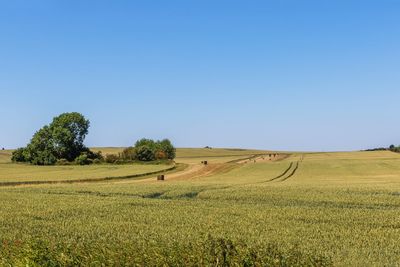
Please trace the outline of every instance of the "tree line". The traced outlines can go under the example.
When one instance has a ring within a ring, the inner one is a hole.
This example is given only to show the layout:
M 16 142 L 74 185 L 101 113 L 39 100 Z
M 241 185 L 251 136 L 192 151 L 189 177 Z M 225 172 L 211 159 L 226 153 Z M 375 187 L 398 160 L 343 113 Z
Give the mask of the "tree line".
M 75 112 L 71 113 L 64 113 L 54 118 L 50 124 L 43 127 L 34 134 L 29 144 L 25 147 L 19 148 L 12 153 L 12 161 L 30 163 L 36 165 L 51 165 L 58 164 L 62 165 L 71 164 L 77 164 L 82 165 L 105 162 L 110 163 L 124 163 L 138 161 L 173 160 L 176 155 L 176 150 L 169 139 L 165 139 L 160 141 L 156 141 L 149 139 L 142 139 L 137 141 L 134 146 L 124 149 L 122 153 L 103 156 L 101 152 L 93 152 L 83 144 L 88 131 L 90 123 L 82 114 Z
M 105 162 L 110 163 L 128 163 L 136 161 L 148 162 L 153 161 L 160 161 L 173 160 L 176 156 L 176 150 L 171 141 L 167 139 L 155 141 L 150 139 L 143 138 L 137 141 L 134 146 L 127 147 L 121 152 L 117 154 L 107 154 L 104 159 Z
M 382 147 L 378 148 L 368 149 L 365 151 L 391 151 L 396 153 L 400 153 L 400 146 L 396 146 L 392 144 L 388 147 Z

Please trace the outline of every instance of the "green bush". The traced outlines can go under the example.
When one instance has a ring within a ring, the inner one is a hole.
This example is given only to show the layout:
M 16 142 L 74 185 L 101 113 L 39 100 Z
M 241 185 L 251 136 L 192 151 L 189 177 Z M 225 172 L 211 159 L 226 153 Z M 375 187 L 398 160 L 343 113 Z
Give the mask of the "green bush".
M 25 150 L 24 148 L 18 148 L 17 150 L 13 151 L 11 160 L 14 162 L 26 162 L 26 159 L 24 154 Z
M 143 146 L 139 146 L 136 150 L 136 158 L 141 161 L 151 161 L 155 160 L 155 153 L 152 148 L 148 145 L 141 145 Z
M 57 161 L 57 159 L 51 151 L 45 150 L 41 151 L 38 151 L 36 152 L 34 157 L 31 159 L 31 163 L 35 165 L 54 165 Z
M 89 159 L 87 154 L 85 153 L 83 153 L 75 159 L 75 163 L 79 165 L 88 165 L 94 162 L 92 161 L 94 160 Z
M 88 158 L 89 159 L 93 160 L 97 159 L 101 161 L 105 160 L 104 159 L 104 158 L 101 151 L 95 152 L 94 152 L 87 148 L 86 147 L 84 152 L 87 154 Z

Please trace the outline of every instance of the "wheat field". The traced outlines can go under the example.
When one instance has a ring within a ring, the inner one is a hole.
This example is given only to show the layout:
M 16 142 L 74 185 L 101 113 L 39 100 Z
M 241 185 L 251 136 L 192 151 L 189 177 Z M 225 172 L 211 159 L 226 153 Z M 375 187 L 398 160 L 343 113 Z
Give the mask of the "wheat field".
M 166 181 L 157 181 L 152 175 L 139 178 L 69 184 L 65 183 L 0 187 L 0 266 L 159 266 L 163 265 L 178 266 L 394 266 L 400 265 L 400 216 L 400 154 L 388 152 L 291 153 L 285 157 L 270 160 L 270 154 L 277 152 L 216 149 L 178 149 L 176 162 L 185 164 L 183 169 L 166 173 Z M 30 166 L 17 166 L 4 160 L 0 165 L 0 177 L 14 181 L 24 177 L 35 179 L 39 176 L 32 170 L 32 177 L 21 173 L 26 168 L 39 168 Z M 113 171 L 106 166 L 100 171 L 110 177 Z M 48 178 L 57 176 L 57 171 L 48 172 Z M 206 167 L 200 164 L 204 160 L 210 161 Z M 133 171 L 139 171 L 139 167 L 131 165 Z M 186 170 L 186 175 L 178 175 Z

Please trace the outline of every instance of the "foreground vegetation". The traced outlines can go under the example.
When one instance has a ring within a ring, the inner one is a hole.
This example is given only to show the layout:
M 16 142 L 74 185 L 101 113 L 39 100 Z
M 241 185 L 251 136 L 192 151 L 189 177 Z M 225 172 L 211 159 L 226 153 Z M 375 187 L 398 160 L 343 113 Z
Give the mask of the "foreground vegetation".
M 369 265 L 394 266 L 400 263 L 398 211 L 400 207 L 400 155 L 386 151 L 372 152 L 295 154 L 283 160 L 241 164 L 229 171 L 185 180 L 166 179 L 163 183 L 154 179 L 132 180 L 122 180 L 93 183 L 49 185 L 14 187 L 0 187 L 0 265 L 27 266 L 77 266 L 171 265 L 226 266 L 232 265 L 255 266 L 310 266 L 349 265 L 364 266 Z M 209 160 L 211 165 L 242 158 L 259 151 L 247 151 L 186 149 L 177 151 L 177 162 L 183 161 L 187 164 L 197 164 L 200 160 Z M 287 179 L 271 180 L 287 169 L 291 162 L 299 162 L 299 166 L 294 175 Z

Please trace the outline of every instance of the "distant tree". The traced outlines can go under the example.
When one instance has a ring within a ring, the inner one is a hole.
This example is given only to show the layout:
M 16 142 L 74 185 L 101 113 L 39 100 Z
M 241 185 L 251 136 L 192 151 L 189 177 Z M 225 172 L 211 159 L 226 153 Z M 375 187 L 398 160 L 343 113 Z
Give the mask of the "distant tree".
M 135 147 L 134 145 L 136 155 L 136 159 L 140 161 L 151 161 L 155 160 L 155 154 L 157 150 L 157 146 L 155 141 L 150 139 L 143 138 L 137 141 L 136 140 Z
M 157 159 L 169 159 L 171 160 L 175 158 L 176 154 L 176 149 L 172 144 L 170 140 L 166 139 L 160 141 L 156 141 L 149 139 L 144 138 L 139 140 L 135 143 L 134 149 L 136 154 L 135 156 L 137 160 L 144 161 L 149 161 Z
M 154 140 L 150 139 L 143 138 L 137 141 L 136 142 L 134 147 L 137 149 L 138 148 L 142 146 L 146 146 L 152 150 L 155 151 L 157 146 L 156 142 Z
M 396 146 L 392 144 L 388 147 L 384 147 L 376 148 L 368 149 L 365 151 L 388 151 L 388 150 L 393 152 L 400 153 L 400 146 Z
M 161 141 L 159 141 L 158 140 L 157 145 L 160 151 L 164 152 L 166 156 L 166 158 L 171 160 L 175 158 L 176 156 L 176 151 L 175 147 L 174 147 L 169 139 L 165 139 Z

